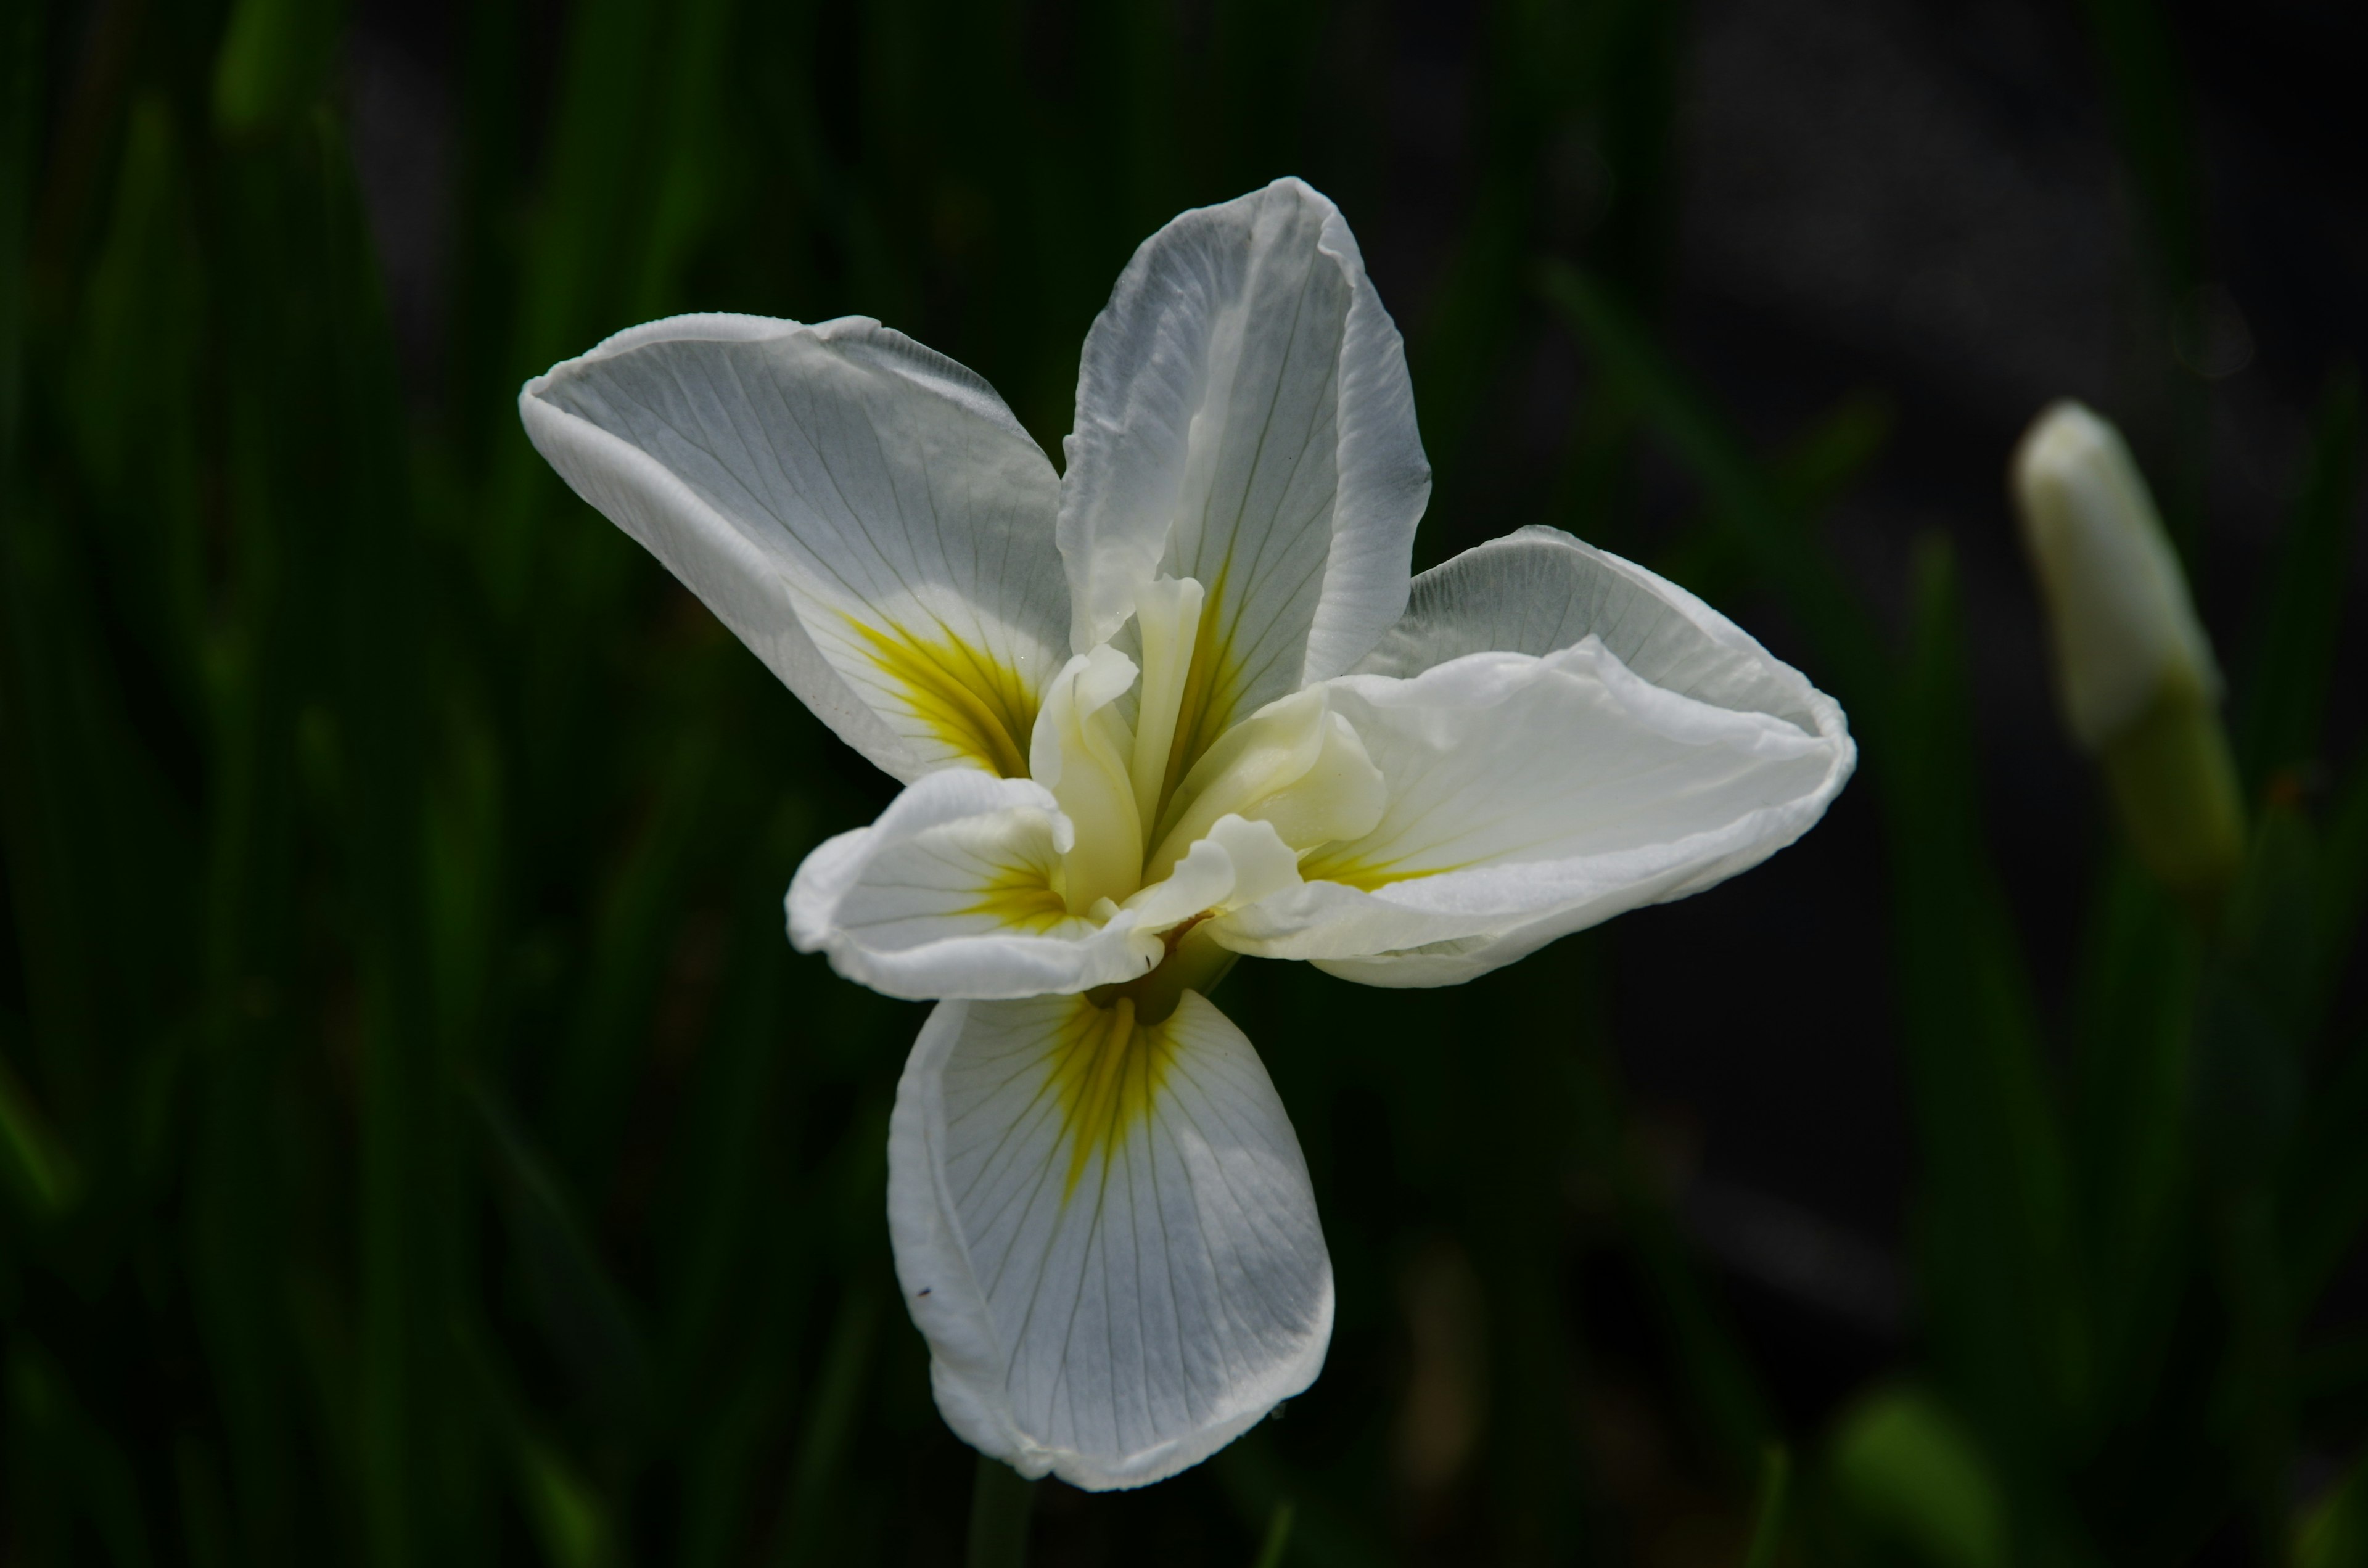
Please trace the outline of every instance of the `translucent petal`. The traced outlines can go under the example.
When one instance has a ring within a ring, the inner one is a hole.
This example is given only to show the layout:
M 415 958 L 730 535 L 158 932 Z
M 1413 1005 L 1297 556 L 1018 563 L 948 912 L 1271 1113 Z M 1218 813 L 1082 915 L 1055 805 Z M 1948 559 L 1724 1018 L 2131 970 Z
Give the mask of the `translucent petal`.
M 1059 536 L 1070 579 L 1076 650 L 1110 640 L 1135 608 L 1137 588 L 1158 574 L 1197 580 L 1208 591 L 1166 781 L 1170 784 L 1235 720 L 1315 679 L 1349 668 L 1404 608 L 1413 531 L 1429 491 L 1400 338 L 1368 279 L 1348 224 L 1326 199 L 1288 178 L 1247 198 L 1182 214 L 1140 247 L 1087 338 L 1080 368 L 1076 431 L 1068 439 Z
M 1049 462 L 990 388 L 967 369 L 863 317 L 809 325 L 750 316 L 699 315 L 656 322 L 627 332 L 526 383 L 519 404 L 529 437 L 575 490 L 653 551 L 848 744 L 901 779 L 955 764 L 1020 777 L 1041 693 L 1065 659 L 1068 596 L 1052 530 L 1059 489 Z
M 1164 1024 L 1140 1026 L 1124 1002 L 1106 1010 L 1081 997 L 941 1005 L 916 1042 L 900 1085 L 891 1132 L 889 1207 L 896 1266 L 907 1307 L 929 1344 L 938 1406 L 960 1437 L 1031 1476 L 1051 1472 L 1088 1490 L 1145 1485 L 1201 1461 L 1315 1380 L 1326 1350 L 1333 1317 L 1333 1280 L 1304 1162 L 1274 1089 L 1248 1040 L 1213 1006 L 1190 991 Z
M 1416 578 L 1405 615 L 1357 666 L 1359 672 L 1409 677 L 1465 653 L 1497 651 L 1543 655 L 1594 636 L 1634 675 L 1671 693 L 1736 711 L 1769 713 L 1815 732 L 1833 722 L 1832 706 L 1799 672 L 1773 658 L 1748 634 L 1692 594 L 1654 573 L 1550 528 L 1531 526 L 1474 548 Z

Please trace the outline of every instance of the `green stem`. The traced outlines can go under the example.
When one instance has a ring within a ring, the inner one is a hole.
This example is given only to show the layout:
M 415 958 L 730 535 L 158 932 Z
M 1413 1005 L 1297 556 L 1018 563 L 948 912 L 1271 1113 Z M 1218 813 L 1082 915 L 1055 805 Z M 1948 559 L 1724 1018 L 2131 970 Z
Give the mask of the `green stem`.
M 1016 1471 L 999 1461 L 981 1454 L 975 1468 L 966 1557 L 967 1568 L 1025 1568 L 1030 1521 L 1034 1497 L 1034 1483 L 1019 1476 Z
M 1206 934 L 1205 925 L 1197 924 L 1185 928 L 1159 966 L 1136 980 L 1087 992 L 1087 996 L 1096 1006 L 1109 1007 L 1122 996 L 1133 1002 L 1136 1022 L 1146 1025 L 1163 1023 L 1173 1012 L 1188 988 L 1207 996 L 1231 970 L 1238 955 L 1220 946 Z

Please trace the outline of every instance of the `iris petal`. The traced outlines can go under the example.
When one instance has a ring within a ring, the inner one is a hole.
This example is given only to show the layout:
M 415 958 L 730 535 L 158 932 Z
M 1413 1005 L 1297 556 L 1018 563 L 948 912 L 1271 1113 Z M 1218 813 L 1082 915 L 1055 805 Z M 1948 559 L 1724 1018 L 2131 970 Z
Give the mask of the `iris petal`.
M 931 1346 L 933 1388 L 947 1422 L 967 1441 L 1032 1476 L 1050 1472 L 1089 1490 L 1145 1485 L 1200 1461 L 1315 1378 L 1333 1321 L 1333 1279 L 1304 1159 L 1273 1087 L 1248 1040 L 1207 1000 L 1189 991 L 1163 1024 L 1140 1025 L 1124 1001 L 1106 1009 L 1080 997 L 940 1005 L 916 1043 L 901 1083 L 890 1138 L 890 1214 L 896 1264 L 907 1304 Z

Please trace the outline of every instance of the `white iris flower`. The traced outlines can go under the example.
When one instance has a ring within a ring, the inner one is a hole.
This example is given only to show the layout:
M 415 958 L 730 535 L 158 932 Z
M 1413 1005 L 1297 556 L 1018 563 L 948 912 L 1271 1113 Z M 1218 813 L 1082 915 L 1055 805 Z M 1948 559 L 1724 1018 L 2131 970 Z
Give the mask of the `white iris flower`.
M 1372 985 L 1431 986 L 1469 980 L 1625 909 L 1690 894 L 1759 862 L 1817 821 L 1856 756 L 1839 707 L 1691 594 L 1554 530 L 1528 528 L 1408 581 L 1412 538 L 1429 490 L 1401 341 L 1334 206 L 1289 179 L 1173 221 L 1138 250 L 1086 341 L 1062 475 L 981 378 L 877 323 L 692 315 L 632 328 L 525 385 L 519 405 L 533 442 L 577 492 L 652 551 L 846 741 L 907 786 L 877 822 L 816 848 L 787 895 L 792 942 L 882 993 L 939 1001 L 905 1065 L 891 1130 L 889 1216 L 906 1306 L 931 1346 L 937 1403 L 962 1437 L 1023 1471 L 1099 1490 L 1156 1482 L 1209 1456 L 1317 1376 L 1334 1320 L 1333 1281 L 1306 1166 L 1280 1099 L 1249 1041 L 1204 995 L 1236 954 L 1302 960 Z

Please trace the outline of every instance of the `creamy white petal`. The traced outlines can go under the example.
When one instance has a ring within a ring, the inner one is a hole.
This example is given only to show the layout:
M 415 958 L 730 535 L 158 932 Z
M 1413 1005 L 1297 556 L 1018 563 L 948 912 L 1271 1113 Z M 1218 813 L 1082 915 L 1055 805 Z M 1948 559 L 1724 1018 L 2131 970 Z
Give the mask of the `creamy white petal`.
M 1135 681 L 1136 666 L 1114 649 L 1105 644 L 1073 659 L 1053 681 L 1039 714 L 1031 743 L 1031 778 L 1051 791 L 1075 827 L 1075 841 L 1063 857 L 1063 891 L 1071 912 L 1087 911 L 1104 899 L 1125 899 L 1138 889 L 1143 865 L 1143 831 L 1127 762 L 1133 738 L 1118 713 L 1117 703 Z
M 1323 687 L 1387 780 L 1388 803 L 1372 833 L 1319 849 L 1302 861 L 1304 882 L 1210 924 L 1211 937 L 1239 952 L 1313 960 L 1346 977 L 1380 984 L 1440 984 L 1466 979 L 1629 908 L 1693 893 L 1766 858 L 1812 826 L 1848 778 L 1856 756 L 1838 707 L 1812 690 L 1817 727 L 1808 730 L 1778 714 L 1725 708 L 1642 680 L 1590 634 L 1575 646 L 1542 657 L 1508 653 L 1467 653 L 1407 680 L 1367 675 L 1340 677 Z
M 526 383 L 520 411 L 532 441 L 572 487 L 650 550 L 848 743 L 900 779 L 954 764 L 1020 776 L 1041 692 L 1064 660 L 1068 620 L 1065 579 L 1052 533 L 1059 486 L 1046 458 L 988 385 L 964 368 L 864 317 L 809 324 L 747 316 L 697 314 L 638 326 Z
M 1105 1010 L 1080 997 L 940 1005 L 917 1040 L 902 1078 L 891 1129 L 889 1211 L 895 1262 L 906 1305 L 932 1348 L 932 1385 L 943 1417 L 964 1440 L 1032 1477 L 1048 1473 L 1094 1490 L 1145 1485 L 1201 1461 L 1315 1380 L 1327 1346 L 1334 1308 L 1332 1276 L 1304 1163 L 1281 1105 L 1250 1042 L 1212 1006 L 1189 991 L 1165 1024 L 1134 1026 L 1130 1006 Z
M 1160 877 L 1223 816 L 1236 815 L 1270 823 L 1285 841 L 1300 850 L 1368 833 L 1382 816 L 1387 786 L 1349 724 L 1329 708 L 1326 687 L 1320 686 L 1277 700 L 1227 732 L 1201 757 L 1178 789 L 1145 874 Z
M 1163 932 L 1197 915 L 1225 911 L 1264 900 L 1279 891 L 1299 884 L 1298 856 L 1272 824 L 1227 814 L 1215 822 L 1174 867 L 1165 880 L 1141 890 L 1124 908 L 1144 929 Z
M 1285 178 L 1249 197 L 1180 215 L 1139 248 L 1089 335 L 1081 358 L 1076 430 L 1067 441 L 1059 536 L 1071 585 L 1076 650 L 1108 641 L 1134 609 L 1137 588 L 1158 574 L 1198 580 L 1209 594 L 1194 689 L 1186 695 L 1175 778 L 1228 723 L 1304 684 L 1348 669 L 1398 617 L 1405 603 L 1412 536 L 1429 490 L 1400 338 L 1367 277 L 1349 226 L 1329 201 L 1299 181 Z
M 1814 732 L 1839 725 L 1839 711 L 1799 672 L 1777 660 L 1736 624 L 1675 583 L 1556 529 L 1532 525 L 1470 550 L 1416 578 L 1405 615 L 1357 666 L 1358 672 L 1408 677 L 1467 653 L 1493 651 L 1546 655 L 1593 635 L 1634 675 L 1670 692 L 1733 710 L 1770 713 Z
M 786 898 L 791 942 L 802 951 L 825 951 L 839 974 L 885 994 L 906 998 L 1012 998 L 1078 991 L 1135 978 L 1156 965 L 1164 951 L 1162 941 L 1131 915 L 1110 920 L 1070 912 L 1056 888 L 1063 852 L 1074 845 L 1074 829 L 1047 790 L 1028 779 L 998 779 L 976 769 L 954 768 L 928 776 L 908 787 L 871 826 L 831 838 L 807 857 Z

